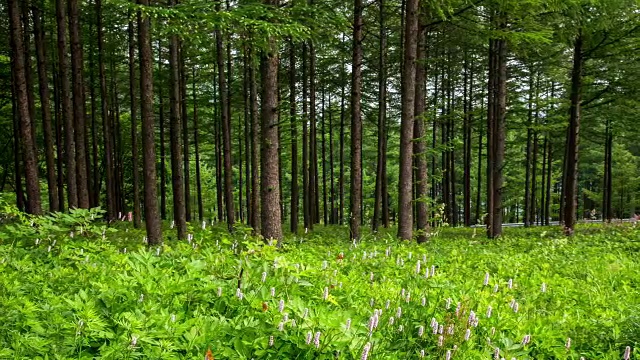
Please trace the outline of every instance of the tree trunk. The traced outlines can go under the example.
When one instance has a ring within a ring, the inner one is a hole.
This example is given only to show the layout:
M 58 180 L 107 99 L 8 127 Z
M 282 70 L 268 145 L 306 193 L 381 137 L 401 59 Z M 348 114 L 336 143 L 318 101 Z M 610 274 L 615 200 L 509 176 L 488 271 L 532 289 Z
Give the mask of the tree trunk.
M 398 237 L 403 240 L 411 240 L 413 236 L 412 191 L 413 186 L 412 182 L 412 147 L 415 104 L 415 83 L 418 25 L 418 0 L 406 0 L 406 8 L 404 50 L 402 81 L 402 106 L 400 140 L 399 188 L 398 215 Z
M 53 62 L 52 63 L 53 86 L 54 92 L 54 109 L 56 152 L 56 157 L 58 197 L 59 211 L 63 212 L 65 208 L 64 181 L 65 183 L 64 168 L 64 157 L 63 150 L 64 146 L 62 138 L 63 126 L 62 121 L 60 93 L 60 78 L 58 74 L 58 67 L 56 61 L 56 53 L 54 49 L 53 42 L 50 42 Z
M 381 217 L 381 211 L 383 207 L 383 203 L 387 201 L 386 196 L 383 192 L 383 182 L 386 182 L 385 163 L 386 165 L 386 137 L 387 81 L 386 57 L 387 55 L 387 32 L 385 18 L 385 0 L 379 0 L 379 19 L 380 23 L 379 44 L 378 100 L 378 123 L 377 125 L 378 131 L 376 181 L 375 187 L 374 204 L 374 213 L 372 221 L 372 231 L 377 232 L 378 228 L 378 224 Z
M 177 35 L 171 35 L 169 42 L 170 96 L 170 133 L 171 167 L 173 198 L 173 216 L 177 230 L 177 236 L 179 240 L 187 238 L 187 233 L 185 201 L 184 170 L 182 161 L 181 140 L 181 108 L 180 101 L 181 97 L 180 78 L 179 41 Z M 171 6 L 175 6 L 177 1 L 171 0 Z
M 95 0 L 96 14 L 97 31 L 98 45 L 98 59 L 101 103 L 101 114 L 103 126 L 103 135 L 104 157 L 105 165 L 104 172 L 106 176 L 106 197 L 107 209 L 106 218 L 108 222 L 117 218 L 116 212 L 115 179 L 114 180 L 115 171 L 113 159 L 113 148 L 111 128 L 108 112 L 109 107 L 108 103 L 105 64 L 104 61 L 104 46 L 102 16 L 102 0 Z
M 59 71 L 61 90 L 61 94 L 62 116 L 64 124 L 64 131 L 65 139 L 64 143 L 65 149 L 65 157 L 67 181 L 68 205 L 70 209 L 78 207 L 78 195 L 76 169 L 75 144 L 74 126 L 72 106 L 71 85 L 69 79 L 69 60 L 67 54 L 67 26 L 64 0 L 56 0 L 57 38 L 57 44 Z
M 83 74 L 83 53 L 82 49 L 79 19 L 79 7 L 78 0 L 68 0 L 67 4 L 69 15 L 69 36 L 71 47 L 71 60 L 73 87 L 73 114 L 75 121 L 75 135 L 77 183 L 78 199 L 78 207 L 86 209 L 90 207 L 88 190 L 89 182 L 87 165 L 86 138 L 86 119 L 84 85 Z
M 613 139 L 611 122 L 610 118 L 607 118 L 607 124 L 605 144 L 605 185 L 603 190 L 603 194 L 605 194 L 603 204 L 603 219 L 610 223 L 613 218 L 612 197 L 612 155 Z
M 476 199 L 475 220 L 475 224 L 478 224 L 481 220 L 481 201 L 482 193 L 481 189 L 482 185 L 482 160 L 483 138 L 483 131 L 481 126 L 482 122 L 481 121 L 478 127 L 479 136 L 478 147 L 478 157 L 477 180 Z
M 46 166 L 49 203 L 49 210 L 53 212 L 61 210 L 58 200 L 58 189 L 56 183 L 54 143 L 51 114 L 50 100 L 50 96 L 47 73 L 47 65 L 45 41 L 45 35 L 42 23 L 42 13 L 37 4 L 33 8 L 33 16 L 36 52 L 38 75 L 39 91 L 41 106 L 41 113 L 43 124 Z
M 278 68 L 279 60 L 275 40 L 269 39 L 269 48 L 262 53 L 261 58 L 262 92 L 261 121 L 261 188 L 261 201 L 263 208 L 261 214 L 262 236 L 266 239 L 277 239 L 279 246 L 282 236 L 280 198 L 279 189 L 278 126 L 277 120 L 278 102 Z M 266 6 L 273 6 L 277 5 L 277 0 L 265 0 Z
M 160 159 L 160 196 L 161 200 L 160 211 L 162 220 L 166 220 L 166 163 L 165 140 L 165 126 L 164 99 L 162 81 L 158 81 L 159 86 L 158 92 L 159 106 L 160 138 Z M 158 66 L 159 72 L 162 68 L 162 46 L 158 40 Z
M 539 87 L 539 75 L 538 75 L 535 86 L 535 109 L 533 122 L 534 128 L 532 132 L 533 140 L 532 158 L 531 179 L 531 192 L 530 209 L 529 213 L 530 217 L 528 221 L 530 225 L 536 224 L 537 204 L 537 178 L 537 164 L 538 142 L 538 135 L 537 128 L 539 116 L 539 105 L 538 107 L 539 99 L 538 89 Z
M 314 224 L 318 223 L 318 183 L 317 146 L 316 123 L 316 85 L 315 66 L 316 59 L 313 41 L 309 41 L 309 122 L 310 124 L 309 131 L 309 192 L 310 224 L 309 229 L 313 229 Z
M 551 212 L 550 213 L 551 205 L 551 185 L 552 163 L 552 146 L 550 140 L 547 145 L 547 163 L 546 192 L 546 196 L 544 212 L 544 225 L 549 226 L 550 222 Z
M 23 158 L 21 149 L 22 149 L 20 122 L 18 112 L 18 108 L 16 99 L 17 97 L 17 93 L 13 71 L 11 74 L 11 79 L 12 87 L 11 85 L 12 95 L 11 99 L 12 103 L 13 137 L 14 177 L 14 184 L 16 196 L 16 205 L 20 211 L 25 211 L 25 202 L 24 190 L 22 184 L 22 160 Z
M 502 39 L 497 41 L 496 88 L 496 96 L 495 107 L 496 105 L 494 136 L 494 153 L 492 174 L 493 178 L 493 220 L 491 238 L 496 238 L 502 236 L 502 225 L 503 213 L 502 198 L 504 174 L 503 174 L 505 150 L 506 120 L 506 90 L 507 74 L 506 41 Z M 505 22 L 500 22 L 501 29 L 506 26 Z
M 335 205 L 335 185 L 334 178 L 335 180 L 334 169 L 334 159 L 333 136 L 333 129 L 331 95 L 329 95 L 329 101 L 328 105 L 329 111 L 328 118 L 329 116 L 329 155 L 330 177 L 330 206 L 331 210 L 330 215 L 330 224 L 337 224 L 337 217 Z
M 415 164 L 415 182 L 417 237 L 418 244 L 428 241 L 428 217 L 426 200 L 428 188 L 426 148 L 425 112 L 426 79 L 426 54 L 425 43 L 426 29 L 420 23 L 417 35 L 417 41 L 415 79 L 415 104 L 413 138 L 413 153 Z
M 26 64 L 23 31 L 20 19 L 20 10 L 18 2 L 14 0 L 8 0 L 8 6 L 12 61 L 11 63 L 12 67 L 13 80 L 15 88 L 17 114 L 19 119 L 20 139 L 23 144 L 23 155 L 26 185 L 27 201 L 26 207 L 29 212 L 37 215 L 42 213 L 36 149 L 35 136 L 33 132 L 32 118 L 29 112 L 29 104 L 27 90 L 26 72 L 31 70 L 25 67 L 25 62 Z
M 198 218 L 200 222 L 204 221 L 203 197 L 202 196 L 201 169 L 200 163 L 199 140 L 198 115 L 197 99 L 196 86 L 196 77 L 195 66 L 192 72 L 192 83 L 193 87 L 192 91 L 193 101 L 193 119 L 194 123 L 193 125 L 194 139 L 195 155 L 196 177 L 197 202 L 198 204 Z
M 133 186 L 133 213 L 134 227 L 139 228 L 141 224 L 141 213 L 139 182 L 138 132 L 137 117 L 137 105 L 135 95 L 135 46 L 133 21 L 129 21 L 128 27 L 129 45 L 129 87 L 131 126 L 132 160 Z
M 326 145 L 325 136 L 326 132 L 325 123 L 325 93 L 323 87 L 322 92 L 321 109 L 321 136 L 322 158 L 321 162 L 322 164 L 322 168 L 323 208 L 323 220 L 325 225 L 329 224 L 328 223 L 327 200 L 327 185 L 326 162 Z
M 178 50 L 179 58 L 179 74 L 180 96 L 181 116 L 180 116 L 182 128 L 182 145 L 184 154 L 183 158 L 184 170 L 184 185 L 185 217 L 187 222 L 191 222 L 191 199 L 190 176 L 189 134 L 188 127 L 187 96 L 187 76 L 185 72 L 184 41 L 179 40 Z
M 224 63 L 223 42 L 221 29 L 217 28 L 215 32 L 216 36 L 217 63 L 219 71 L 218 75 L 221 110 L 222 139 L 224 166 L 224 197 L 226 209 L 226 218 L 229 231 L 233 231 L 235 221 L 232 178 L 231 147 L 231 128 L 229 103 L 227 85 L 224 69 Z M 218 11 L 220 8 L 220 1 L 216 5 Z
M 289 42 L 289 94 L 290 116 L 291 148 L 291 180 L 291 209 L 290 230 L 293 234 L 297 234 L 298 230 L 299 204 L 298 165 L 298 140 L 296 118 L 297 113 L 296 108 L 296 64 L 295 47 L 292 40 Z
M 340 204 L 339 217 L 339 223 L 341 226 L 344 222 L 344 150 L 345 135 L 344 122 L 346 114 L 345 106 L 346 71 L 346 61 L 343 57 L 342 61 L 341 74 L 341 99 L 340 122 L 340 152 L 339 156 L 340 160 L 339 189 Z M 344 37 L 343 40 L 344 43 Z
M 245 143 L 244 141 L 245 167 L 245 183 L 246 205 L 245 203 L 246 211 L 247 225 L 250 226 L 254 223 L 253 218 L 253 212 L 251 208 L 251 158 L 251 145 L 250 129 L 251 125 L 250 110 L 249 91 L 250 83 L 249 74 L 250 59 L 247 45 L 243 49 L 243 90 L 244 124 L 243 126 Z
M 303 116 L 302 131 L 303 135 L 302 144 L 302 158 L 303 180 L 303 219 L 305 231 L 312 225 L 310 219 L 311 216 L 310 211 L 310 198 L 309 175 L 309 152 L 308 139 L 309 137 L 307 127 L 308 129 L 308 102 L 307 104 L 308 90 L 307 63 L 307 45 L 305 41 L 302 47 L 302 90 L 303 112 Z
M 532 135 L 533 105 L 533 72 L 530 70 L 529 79 L 528 100 L 527 123 L 527 140 L 526 147 L 525 180 L 524 213 L 524 227 L 530 227 L 531 197 L 530 186 L 532 159 L 531 155 Z
M 251 126 L 252 151 L 251 158 L 251 168 L 252 172 L 251 177 L 252 190 L 251 203 L 253 224 L 251 224 L 255 234 L 261 234 L 261 207 L 260 162 L 261 145 L 260 144 L 261 135 L 260 130 L 260 115 L 258 106 L 257 89 L 257 81 L 255 75 L 255 65 L 253 52 L 253 48 L 250 48 L 250 54 L 249 59 L 250 63 L 249 72 L 249 87 Z
M 569 124 L 567 134 L 566 171 L 565 182 L 563 185 L 565 196 L 563 216 L 564 220 L 564 233 L 572 236 L 576 220 L 577 198 L 578 166 L 579 133 L 581 104 L 583 57 L 582 49 L 583 45 L 583 37 L 581 31 L 577 36 L 574 43 L 574 54 L 571 83 L 571 95 Z
M 216 163 L 216 191 L 217 213 L 218 222 L 222 222 L 224 219 L 223 198 L 222 183 L 222 142 L 221 137 L 222 107 L 221 103 L 222 103 L 221 97 L 217 97 L 220 92 L 218 88 L 219 78 L 215 79 L 216 75 L 219 76 L 220 72 L 225 70 L 223 68 L 217 67 L 217 60 L 214 66 L 218 70 L 217 74 L 214 74 L 214 82 L 213 86 L 214 90 L 214 100 L 217 104 L 214 108 L 214 117 L 215 121 L 214 130 L 215 144 L 214 142 Z
M 154 139 L 155 137 L 155 129 L 153 109 L 153 94 L 152 53 L 150 39 L 150 21 L 149 17 L 144 17 L 138 12 L 138 41 L 140 61 L 140 92 L 142 135 L 144 187 L 144 211 L 148 242 L 149 246 L 161 244 L 162 240 L 162 231 L 160 219 L 158 212 L 156 178 L 156 159 Z M 138 0 L 138 4 L 145 6 L 149 6 L 149 0 Z
M 360 225 L 362 193 L 362 170 L 361 166 L 362 148 L 362 116 L 361 112 L 362 80 L 362 72 L 363 50 L 362 46 L 363 36 L 363 0 L 354 0 L 353 42 L 351 92 L 351 202 L 351 211 L 350 226 L 351 238 L 354 242 L 360 240 Z

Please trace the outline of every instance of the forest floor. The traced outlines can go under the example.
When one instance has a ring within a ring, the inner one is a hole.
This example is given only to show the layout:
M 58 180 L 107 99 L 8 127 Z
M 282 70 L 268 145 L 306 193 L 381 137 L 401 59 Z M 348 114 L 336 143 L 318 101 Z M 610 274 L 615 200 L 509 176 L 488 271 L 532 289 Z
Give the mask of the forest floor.
M 162 247 L 146 248 L 142 232 L 123 222 L 104 232 L 103 224 L 91 222 L 86 213 L 82 221 L 71 217 L 45 220 L 13 220 L 0 227 L 0 359 L 202 359 L 210 348 L 215 359 L 359 359 L 367 351 L 370 359 L 514 359 L 623 359 L 627 350 L 633 359 L 640 359 L 640 230 L 628 225 L 581 225 L 573 238 L 563 238 L 558 228 L 507 229 L 502 239 L 488 242 L 480 229 L 444 229 L 424 245 L 397 242 L 389 231 L 367 236 L 354 247 L 345 227 L 319 227 L 305 235 L 287 237 L 281 250 L 248 236 L 245 228 L 229 236 L 221 226 L 191 228 L 192 239 L 183 241 L 167 240 Z

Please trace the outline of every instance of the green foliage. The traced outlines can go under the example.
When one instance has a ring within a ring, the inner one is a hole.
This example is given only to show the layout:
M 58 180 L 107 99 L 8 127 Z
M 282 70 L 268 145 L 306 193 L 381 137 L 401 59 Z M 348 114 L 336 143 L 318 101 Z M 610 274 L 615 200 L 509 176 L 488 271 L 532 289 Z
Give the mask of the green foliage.
M 124 227 L 109 236 L 109 242 L 82 237 L 35 245 L 29 237 L 0 245 L 0 349 L 0 358 L 25 358 L 132 359 L 143 358 L 186 359 L 201 358 L 210 347 L 216 359 L 334 359 L 358 359 L 366 343 L 372 343 L 370 359 L 414 359 L 424 350 L 428 359 L 440 359 L 456 346 L 453 359 L 488 359 L 498 347 L 501 357 L 524 359 L 620 359 L 625 346 L 638 347 L 640 296 L 638 288 L 640 269 L 637 262 L 639 230 L 630 226 L 611 226 L 605 228 L 593 226 L 579 228 L 575 237 L 569 240 L 549 229 L 510 229 L 500 242 L 482 243 L 472 230 L 446 229 L 424 246 L 396 242 L 384 231 L 354 246 L 340 227 L 320 228 L 313 234 L 287 239 L 281 250 L 240 233 L 230 237 L 223 228 L 211 227 L 194 231 L 192 242 L 168 242 L 161 248 L 146 248 L 137 232 Z M 429 326 L 433 318 L 443 325 L 443 347 Z M 370 333 L 367 325 L 375 309 L 381 309 L 377 327 Z M 307 334 L 320 332 L 319 347 L 306 343 Z M 468 321 L 472 310 L 478 317 L 477 327 Z M 524 335 L 531 335 L 531 343 L 522 345 Z M 567 337 L 573 339 L 570 349 L 564 348 Z M 471 330 L 470 340 L 464 341 L 466 328 Z M 485 273 L 489 274 L 488 286 L 483 285 Z M 278 311 L 281 299 L 285 309 Z M 453 324 L 453 335 L 446 330 Z M 487 318 L 488 306 L 494 310 Z

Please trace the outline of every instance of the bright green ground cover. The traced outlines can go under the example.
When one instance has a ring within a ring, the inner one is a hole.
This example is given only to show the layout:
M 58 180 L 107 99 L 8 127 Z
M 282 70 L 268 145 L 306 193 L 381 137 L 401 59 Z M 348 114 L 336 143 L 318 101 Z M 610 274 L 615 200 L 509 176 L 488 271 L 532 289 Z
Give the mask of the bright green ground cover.
M 100 227 L 70 218 L 37 221 L 35 226 L 0 225 L 0 359 L 202 359 L 209 346 L 217 359 L 360 359 L 365 344 L 371 343 L 369 359 L 418 359 L 423 349 L 426 359 L 444 359 L 449 349 L 453 359 L 491 359 L 497 348 L 504 359 L 622 359 L 626 346 L 640 348 L 640 230 L 627 226 L 583 226 L 572 239 L 562 238 L 556 229 L 510 229 L 501 241 L 487 242 L 472 230 L 446 230 L 426 245 L 400 244 L 387 235 L 368 236 L 354 249 L 344 228 L 319 228 L 311 235 L 288 239 L 282 249 L 266 246 L 240 232 L 232 238 L 219 227 L 192 230 L 197 248 L 187 242 L 167 241 L 162 249 L 145 249 L 141 233 L 122 224 L 103 241 Z M 442 346 L 431 328 L 432 319 L 443 325 Z M 377 326 L 370 334 L 369 322 L 376 309 L 382 309 Z M 319 346 L 307 342 L 307 335 L 319 333 Z M 79 236 L 79 223 L 95 235 Z M 468 321 L 472 310 L 477 316 L 477 325 Z M 237 296 L 238 276 L 241 271 L 241 297 Z M 76 227 L 73 239 L 68 236 L 70 227 Z M 530 335 L 530 343 L 522 345 L 524 336 Z M 570 349 L 566 348 L 567 337 L 572 339 Z M 465 341 L 466 328 L 470 329 L 469 339 Z M 487 272 L 489 285 L 483 285 Z M 285 309 L 278 310 L 281 299 Z

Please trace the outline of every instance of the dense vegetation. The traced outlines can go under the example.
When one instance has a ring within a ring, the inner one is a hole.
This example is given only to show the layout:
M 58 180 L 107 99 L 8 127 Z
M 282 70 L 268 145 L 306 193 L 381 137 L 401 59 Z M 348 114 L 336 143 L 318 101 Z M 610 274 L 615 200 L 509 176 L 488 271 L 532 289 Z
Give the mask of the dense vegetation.
M 446 229 L 426 245 L 396 241 L 393 233 L 366 234 L 356 246 L 348 240 L 347 227 L 321 227 L 314 233 L 287 237 L 280 249 L 238 231 L 232 236 L 221 226 L 193 228 L 187 240 L 172 240 L 151 249 L 143 241 L 143 233 L 124 222 L 107 232 L 103 224 L 91 221 L 92 214 L 81 209 L 68 216 L 14 219 L 1 229 L 0 258 L 0 359 L 74 358 L 79 359 L 185 359 L 202 358 L 210 348 L 216 359 L 310 359 L 357 359 L 369 345 L 369 359 L 418 359 L 443 359 L 451 352 L 453 359 L 487 359 L 499 352 L 499 359 L 624 359 L 626 347 L 640 347 L 640 297 L 639 230 L 631 225 L 579 226 L 574 237 L 567 239 L 557 228 L 509 229 L 500 242 L 487 241 L 472 229 Z

